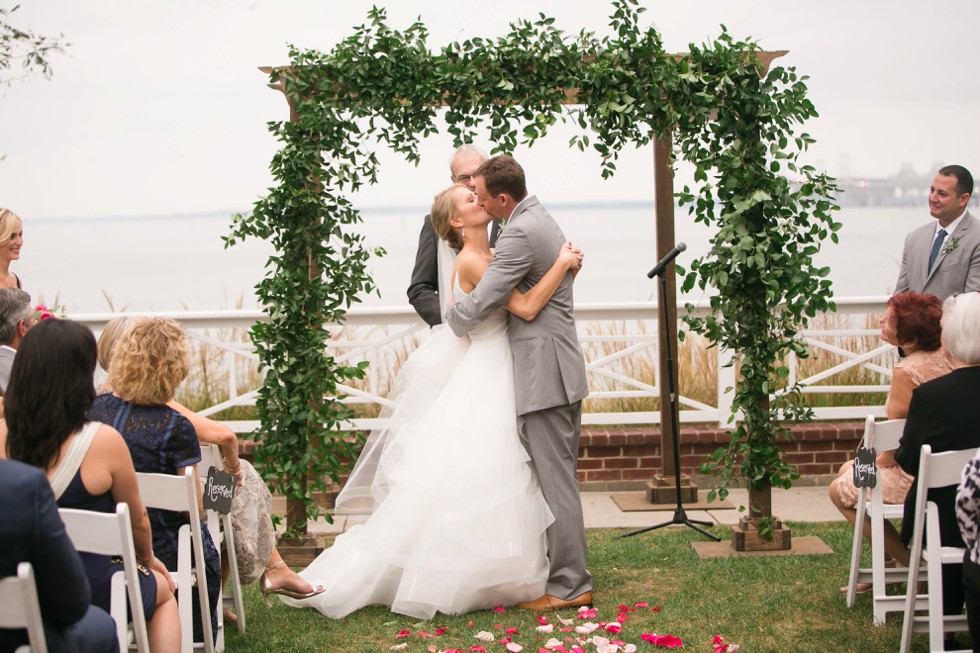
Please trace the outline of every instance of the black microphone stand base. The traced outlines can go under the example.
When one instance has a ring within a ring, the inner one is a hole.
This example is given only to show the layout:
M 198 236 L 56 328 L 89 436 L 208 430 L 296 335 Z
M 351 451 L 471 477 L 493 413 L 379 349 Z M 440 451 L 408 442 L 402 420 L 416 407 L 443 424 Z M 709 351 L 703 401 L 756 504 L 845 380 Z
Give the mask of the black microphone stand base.
M 627 533 L 620 536 L 620 539 L 644 533 L 664 527 L 675 525 L 684 525 L 704 535 L 714 541 L 718 542 L 722 539 L 718 536 L 705 530 L 700 526 L 714 526 L 713 522 L 701 520 L 695 520 L 689 519 L 683 507 L 678 505 L 675 509 L 672 519 L 664 522 Z

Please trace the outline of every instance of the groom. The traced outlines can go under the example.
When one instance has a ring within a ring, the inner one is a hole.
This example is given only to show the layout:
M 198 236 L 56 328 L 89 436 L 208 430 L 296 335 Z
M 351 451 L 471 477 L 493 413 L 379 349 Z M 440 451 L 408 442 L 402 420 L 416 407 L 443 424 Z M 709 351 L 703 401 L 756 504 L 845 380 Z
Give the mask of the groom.
M 545 596 L 516 606 L 540 611 L 587 605 L 592 602 L 592 578 L 588 571 L 584 522 L 576 474 L 581 422 L 581 402 L 588 394 L 583 352 L 579 346 L 573 314 L 572 274 L 568 273 L 542 312 L 530 323 L 511 314 L 508 323 L 514 363 L 518 414 L 524 419 L 522 432 L 546 501 L 556 519 L 547 532 L 550 573 Z M 526 293 L 550 268 L 566 239 L 555 221 L 534 196 L 527 196 L 524 170 L 511 156 L 501 155 L 488 160 L 474 173 L 477 202 L 496 220 L 504 220 L 493 259 L 473 293 L 447 310 L 447 322 L 458 337 L 468 333 L 497 309 L 506 304 L 515 287 Z

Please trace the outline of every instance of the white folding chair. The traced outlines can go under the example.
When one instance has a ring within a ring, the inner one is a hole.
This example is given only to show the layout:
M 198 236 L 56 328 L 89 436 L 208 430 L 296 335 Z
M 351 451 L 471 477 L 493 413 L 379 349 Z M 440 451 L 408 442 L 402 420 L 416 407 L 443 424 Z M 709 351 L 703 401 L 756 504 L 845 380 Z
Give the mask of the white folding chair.
M 177 571 L 170 573 L 176 585 L 182 634 L 181 653 L 192 653 L 195 647 L 203 647 L 205 653 L 215 653 L 210 613 L 210 605 L 204 568 L 203 538 L 198 501 L 200 489 L 196 484 L 192 467 L 187 467 L 183 476 L 138 472 L 137 477 L 141 496 L 146 507 L 156 509 L 187 513 L 190 521 L 179 529 Z M 193 643 L 192 593 L 195 582 L 198 591 L 203 631 L 203 643 Z M 197 563 L 196 570 L 191 564 L 191 550 Z M 220 625 L 221 612 L 217 614 Z
M 929 632 L 929 651 L 945 651 L 944 642 L 945 633 L 968 630 L 966 616 L 962 614 L 943 615 L 942 578 L 942 564 L 962 564 L 965 548 L 941 546 L 939 516 L 936 504 L 927 500 L 928 490 L 959 484 L 963 467 L 976 455 L 977 448 L 933 454 L 929 445 L 922 445 L 915 503 L 915 518 L 908 575 L 908 592 L 905 598 L 904 618 L 900 649 L 900 653 L 908 653 L 913 632 Z M 918 594 L 916 590 L 920 560 L 925 562 L 927 579 L 927 594 Z M 916 610 L 927 610 L 928 616 L 915 616 Z M 925 533 L 928 546 L 924 546 L 923 533 Z
M 857 584 L 870 582 L 872 586 L 874 624 L 878 626 L 885 624 L 887 613 L 904 610 L 904 595 L 886 595 L 887 584 L 905 582 L 907 570 L 899 568 L 885 568 L 884 527 L 886 519 L 902 519 L 905 504 L 887 504 L 883 502 L 880 478 L 874 489 L 860 488 L 856 508 L 857 512 L 854 529 L 847 597 L 847 607 L 854 607 Z M 862 446 L 869 449 L 873 447 L 879 452 L 896 449 L 904 431 L 905 419 L 875 422 L 874 416 L 870 415 L 866 419 Z M 872 567 L 868 568 L 859 567 L 863 546 L 863 526 L 865 519 L 869 519 L 872 533 L 870 546 Z
M 223 553 L 229 569 L 228 580 L 230 584 L 230 592 L 225 591 L 223 586 L 222 599 L 222 607 L 233 609 L 237 617 L 236 626 L 240 634 L 245 632 L 245 616 L 244 603 L 234 539 L 234 533 L 230 514 L 223 515 L 213 510 L 207 510 L 206 523 L 212 538 L 220 551 L 224 547 Z M 222 470 L 220 449 L 216 445 L 201 443 L 202 458 L 199 469 L 202 476 L 206 476 L 211 465 Z M 223 633 L 219 633 L 220 645 L 216 648 L 223 651 Z
M 115 622 L 120 651 L 126 651 L 134 647 L 140 653 L 149 653 L 149 648 L 143 602 L 138 579 L 137 559 L 132 534 L 131 521 L 127 503 L 118 503 L 114 514 L 75 509 L 61 508 L 59 512 L 69 537 L 78 551 L 102 555 L 122 557 L 123 570 L 115 573 L 111 580 L 110 613 Z M 132 622 L 127 617 L 127 594 L 131 608 Z
M 26 629 L 28 637 L 29 646 L 20 646 L 14 653 L 47 653 L 47 646 L 32 565 L 28 562 L 18 563 L 17 575 L 0 579 L 0 628 L 11 629 Z

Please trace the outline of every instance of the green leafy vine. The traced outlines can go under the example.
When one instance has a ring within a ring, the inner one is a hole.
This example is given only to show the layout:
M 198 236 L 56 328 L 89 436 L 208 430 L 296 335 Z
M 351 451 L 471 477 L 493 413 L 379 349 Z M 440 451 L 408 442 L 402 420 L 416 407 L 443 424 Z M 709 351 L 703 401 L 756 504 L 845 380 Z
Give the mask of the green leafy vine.
M 257 402 L 262 431 L 257 457 L 267 479 L 315 515 L 311 492 L 338 478 L 360 442 L 342 429 L 350 414 L 337 391 L 345 381 L 364 375 L 363 367 L 343 365 L 325 353 L 327 323 L 339 323 L 361 293 L 376 291 L 365 267 L 370 255 L 356 229 L 361 217 L 345 196 L 378 177 L 377 145 L 385 146 L 417 164 L 421 140 L 443 128 L 459 143 L 481 139 L 494 143 L 493 152 L 509 152 L 542 139 L 559 121 L 580 127 L 569 146 L 599 153 L 603 178 L 615 174 L 619 151 L 671 135 L 677 155 L 695 166 L 695 188 L 677 194 L 695 220 L 717 228 L 709 254 L 691 264 L 682 288 L 710 290 L 711 314 L 686 322 L 721 348 L 738 353 L 739 373 L 733 410 L 741 416 L 731 432 L 731 444 L 712 455 L 704 468 L 718 474 L 722 496 L 738 478 L 753 487 L 788 486 L 796 473 L 783 457 L 779 441 L 789 435 L 787 424 L 812 417 L 795 388 L 786 388 L 788 354 L 807 355 L 799 334 L 811 316 L 834 307 L 826 269 L 815 269 L 812 259 L 828 236 L 836 241 L 834 181 L 799 161 L 813 139 L 796 127 L 817 114 L 806 95 L 805 77 L 778 66 L 765 74 L 756 42 L 735 40 L 723 27 L 720 37 L 681 56 L 666 53 L 656 29 L 641 29 L 638 0 L 612 0 L 609 37 L 561 32 L 548 16 L 514 22 L 508 35 L 495 39 L 474 38 L 430 52 L 425 26 L 418 21 L 401 32 L 389 28 L 384 9 L 372 8 L 366 23 L 328 52 L 291 48 L 291 66 L 273 70 L 270 81 L 281 86 L 294 108 L 293 122 L 274 122 L 269 128 L 283 146 L 270 165 L 277 183 L 250 214 L 236 218 L 228 244 L 250 236 L 271 240 L 277 250 L 257 291 L 270 317 L 251 334 L 267 374 Z

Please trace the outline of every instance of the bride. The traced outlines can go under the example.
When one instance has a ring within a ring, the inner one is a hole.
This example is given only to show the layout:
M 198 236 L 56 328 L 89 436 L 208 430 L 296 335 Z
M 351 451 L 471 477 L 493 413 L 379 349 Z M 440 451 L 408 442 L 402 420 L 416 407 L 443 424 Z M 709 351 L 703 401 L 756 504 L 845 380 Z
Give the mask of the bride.
M 335 619 L 368 605 L 387 605 L 394 612 L 428 620 L 437 612 L 456 614 L 529 600 L 542 595 L 548 575 L 545 530 L 553 520 L 517 432 L 513 362 L 507 331 L 507 315 L 503 308 L 465 338 L 458 338 L 446 326 L 438 326 L 404 364 L 391 390 L 384 413 L 388 426 L 371 434 L 337 502 L 337 513 L 368 512 L 367 522 L 352 527 L 299 574 L 305 579 L 326 589 L 321 595 L 305 600 L 281 599 L 290 606 L 314 608 Z M 431 212 L 433 227 L 458 253 L 453 274 L 454 298 L 471 293 L 492 258 L 486 229 L 492 217 L 479 206 L 474 193 L 458 184 L 437 195 Z M 548 301 L 563 278 L 580 263 L 581 253 L 565 244 L 549 272 L 525 294 L 515 291 L 505 310 L 531 321 Z

